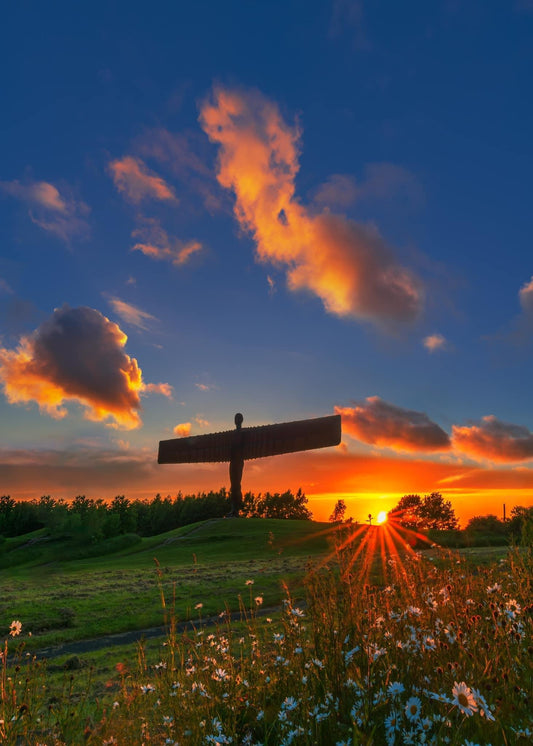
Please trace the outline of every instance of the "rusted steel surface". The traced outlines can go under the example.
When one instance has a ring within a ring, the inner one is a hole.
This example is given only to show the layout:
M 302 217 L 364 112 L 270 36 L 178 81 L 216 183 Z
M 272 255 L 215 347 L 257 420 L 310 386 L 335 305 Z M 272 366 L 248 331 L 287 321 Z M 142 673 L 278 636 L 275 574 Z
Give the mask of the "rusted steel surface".
M 252 459 L 331 446 L 339 444 L 341 439 L 341 415 L 332 415 L 324 417 L 270 425 L 243 428 L 211 434 L 164 440 L 159 443 L 158 463 L 190 463 L 231 461 L 232 449 L 238 437 L 243 459 Z

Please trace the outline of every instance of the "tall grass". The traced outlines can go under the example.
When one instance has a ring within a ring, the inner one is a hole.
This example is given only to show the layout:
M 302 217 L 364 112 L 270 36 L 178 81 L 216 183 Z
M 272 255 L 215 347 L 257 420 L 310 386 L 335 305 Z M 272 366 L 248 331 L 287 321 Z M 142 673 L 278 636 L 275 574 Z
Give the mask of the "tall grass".
M 260 578 L 249 578 L 241 590 L 241 623 L 234 623 L 223 613 L 214 627 L 203 624 L 201 602 L 195 610 L 199 620 L 192 631 L 177 635 L 171 599 L 162 597 L 169 633 L 158 661 L 148 661 L 140 644 L 137 659 L 121 662 L 107 690 L 94 703 L 75 686 L 75 674 L 66 673 L 64 689 L 50 703 L 45 670 L 30 657 L 8 658 L 8 650 L 19 638 L 7 642 L 1 664 L 0 740 L 7 744 L 169 744 L 311 745 L 400 744 L 530 744 L 533 737 L 532 558 L 531 551 L 511 551 L 505 561 L 482 569 L 469 565 L 456 554 L 434 551 L 432 560 L 410 551 L 398 552 L 377 529 L 366 548 L 341 529 L 336 550 L 327 560 L 309 568 L 304 598 L 294 599 L 287 587 L 280 613 L 271 619 L 260 616 L 262 593 Z

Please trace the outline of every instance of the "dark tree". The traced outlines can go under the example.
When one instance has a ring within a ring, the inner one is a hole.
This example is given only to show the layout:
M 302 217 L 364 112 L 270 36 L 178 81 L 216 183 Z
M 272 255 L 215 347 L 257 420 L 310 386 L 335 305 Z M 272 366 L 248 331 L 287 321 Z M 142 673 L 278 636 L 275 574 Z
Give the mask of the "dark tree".
M 303 491 L 299 488 L 295 496 L 290 490 L 282 494 L 278 493 L 272 494 L 268 492 L 264 494 L 254 495 L 248 492 L 244 497 L 242 515 L 250 517 L 285 519 L 311 520 L 312 515 L 307 506 L 308 500 Z
M 533 546 L 533 507 L 515 506 L 510 512 L 509 529 L 514 541 L 530 546 Z
M 508 529 L 507 523 L 500 520 L 495 515 L 489 514 L 490 515 L 478 516 L 471 518 L 465 528 L 465 531 L 469 533 L 490 533 L 500 535 L 504 535 L 507 533 Z
M 399 523 L 406 528 L 416 529 L 420 527 L 420 518 L 418 513 L 422 501 L 419 495 L 415 494 L 409 494 L 403 496 L 398 503 L 388 514 L 388 518 Z
M 39 520 L 35 503 L 28 501 L 16 501 L 7 495 L 0 496 L 0 535 L 9 536 L 16 536 L 36 530 L 42 526 Z
M 414 530 L 425 529 L 450 530 L 458 529 L 458 522 L 450 501 L 444 499 L 440 492 L 433 492 L 423 497 L 413 494 L 403 496 L 396 507 L 389 512 L 389 518 L 398 522 L 403 526 Z
M 343 499 L 339 499 L 335 504 L 333 511 L 328 520 L 335 523 L 344 521 L 344 518 L 347 507 Z
M 123 495 L 117 495 L 112 501 L 108 511 L 109 513 L 118 518 L 118 529 L 117 533 L 123 534 L 128 533 L 135 533 L 137 526 L 136 514 L 133 504 Z M 114 523 L 109 524 L 114 526 Z
M 433 492 L 424 496 L 419 510 L 419 514 L 421 518 L 421 527 L 427 529 L 452 530 L 458 528 L 458 521 L 450 501 L 444 499 L 442 495 L 438 492 Z

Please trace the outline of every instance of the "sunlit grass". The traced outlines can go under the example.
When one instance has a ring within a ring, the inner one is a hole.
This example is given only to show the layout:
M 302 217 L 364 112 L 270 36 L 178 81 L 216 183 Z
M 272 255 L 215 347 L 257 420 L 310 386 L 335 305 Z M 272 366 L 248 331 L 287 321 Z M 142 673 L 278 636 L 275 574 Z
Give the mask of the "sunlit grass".
M 237 601 L 242 615 L 237 625 L 223 612 L 214 626 L 204 626 L 207 596 L 194 604 L 191 615 L 196 620 L 193 628 L 178 634 L 172 587 L 167 584 L 162 565 L 156 568 L 168 631 L 163 648 L 138 646 L 135 654 L 114 663 L 113 673 L 97 688 L 98 697 L 89 697 L 88 670 L 65 672 L 64 684 L 51 693 L 45 668 L 20 651 L 18 664 L 11 651 L 21 637 L 9 639 L 3 659 L 0 718 L 4 744 L 165 744 L 322 745 L 473 744 L 530 744 L 533 724 L 531 701 L 533 648 L 531 607 L 533 568 L 532 550 L 512 550 L 503 561 L 484 566 L 470 564 L 461 554 L 431 546 L 427 552 L 416 551 L 424 538 L 388 522 L 380 526 L 341 525 L 323 529 L 335 540 L 331 552 L 310 566 L 299 598 L 286 586 L 280 612 L 267 618 L 257 616 L 267 597 L 263 577 L 254 573 L 241 577 Z M 82 676 L 85 689 L 75 682 Z
M 310 556 L 319 556 L 327 551 L 330 540 L 322 525 L 307 521 L 291 521 L 251 519 L 223 520 L 175 530 L 159 536 L 144 539 L 133 546 L 111 555 L 71 560 L 60 543 L 55 550 L 62 559 L 51 562 L 47 554 L 42 557 L 44 564 L 18 565 L 0 572 L 0 615 L 8 614 L 25 620 L 25 629 L 33 633 L 27 644 L 33 650 L 61 643 L 161 625 L 160 596 L 157 587 L 153 558 L 157 557 L 163 573 L 162 581 L 166 594 L 175 598 L 176 613 L 180 620 L 187 619 L 195 604 L 202 600 L 206 614 L 217 614 L 228 604 L 233 611 L 238 609 L 237 591 L 250 573 L 263 579 L 265 605 L 280 603 L 280 576 L 301 583 Z

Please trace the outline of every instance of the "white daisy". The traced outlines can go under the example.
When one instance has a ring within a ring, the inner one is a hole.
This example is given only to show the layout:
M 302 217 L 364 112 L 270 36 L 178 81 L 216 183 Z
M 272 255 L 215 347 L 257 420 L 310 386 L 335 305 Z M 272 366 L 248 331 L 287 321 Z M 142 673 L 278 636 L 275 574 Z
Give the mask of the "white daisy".
M 454 681 L 454 686 L 452 690 L 453 697 L 452 704 L 456 705 L 462 713 L 463 713 L 467 716 L 471 716 L 474 712 L 478 710 L 478 705 L 471 689 L 467 686 L 465 682 L 458 683 Z
M 410 721 L 415 721 L 419 720 L 420 716 L 421 706 L 421 702 L 419 698 L 414 696 L 410 697 L 406 704 L 405 708 L 405 712 L 407 717 Z

